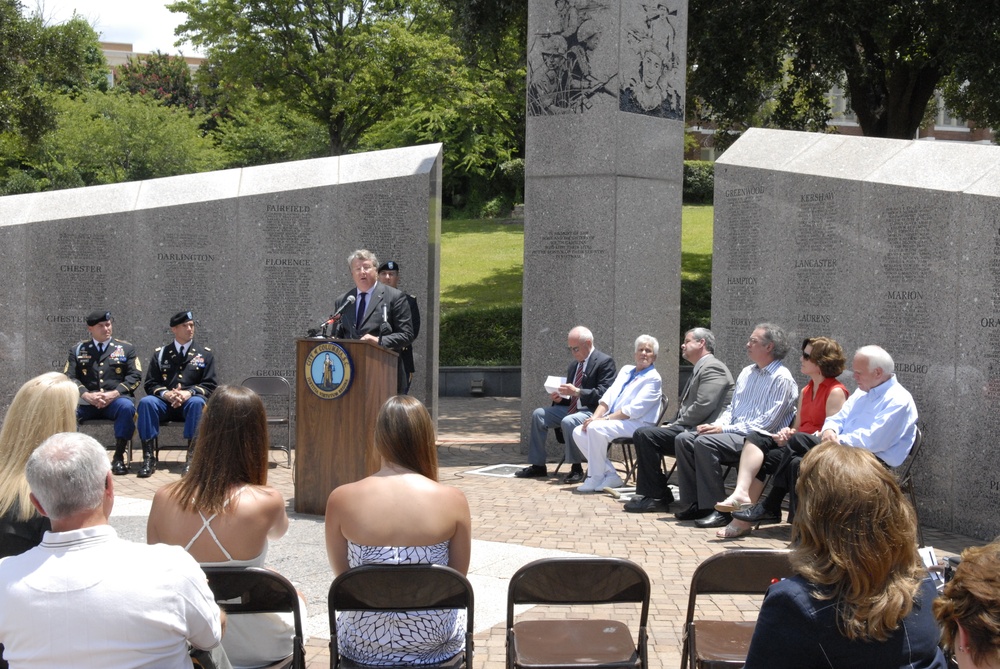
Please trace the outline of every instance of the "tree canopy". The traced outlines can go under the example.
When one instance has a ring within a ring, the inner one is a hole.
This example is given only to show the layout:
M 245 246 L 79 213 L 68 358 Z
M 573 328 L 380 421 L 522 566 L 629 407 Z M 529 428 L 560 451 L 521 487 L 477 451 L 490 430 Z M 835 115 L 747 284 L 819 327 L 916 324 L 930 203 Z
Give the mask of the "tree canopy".
M 969 3 L 964 0 L 889 0 L 883 3 L 866 0 L 689 0 L 689 99 L 697 96 L 704 105 L 694 111 L 704 119 L 715 122 L 723 132 L 742 129 L 752 124 L 795 129 L 822 130 L 830 117 L 828 93 L 835 84 L 843 88 L 865 136 L 911 139 L 924 119 L 936 89 L 944 87 L 948 104 L 975 119 L 981 108 L 970 100 L 991 100 L 991 108 L 1000 110 L 1000 99 L 994 85 L 1000 54 L 1000 2 Z M 970 101 L 958 108 L 960 90 Z
M 179 0 L 168 6 L 173 11 L 183 11 L 189 16 L 177 33 L 203 49 L 222 70 L 225 79 L 250 83 L 266 89 L 292 109 L 320 121 L 327 130 L 331 155 L 354 151 L 366 131 L 398 109 L 418 99 L 428 101 L 449 99 L 457 92 L 456 81 L 461 78 L 462 56 L 449 36 L 438 5 L 432 0 Z

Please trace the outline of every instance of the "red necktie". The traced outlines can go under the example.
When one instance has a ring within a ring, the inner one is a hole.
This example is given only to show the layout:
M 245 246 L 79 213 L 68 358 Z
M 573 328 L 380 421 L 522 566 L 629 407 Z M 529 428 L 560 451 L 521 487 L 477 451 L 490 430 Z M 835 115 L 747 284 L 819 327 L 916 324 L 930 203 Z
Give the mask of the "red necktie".
M 579 389 L 582 382 L 584 367 L 584 363 L 578 363 L 577 370 L 574 378 L 573 385 Z M 574 395 L 571 399 L 568 411 L 568 415 L 576 413 L 579 402 L 579 397 Z

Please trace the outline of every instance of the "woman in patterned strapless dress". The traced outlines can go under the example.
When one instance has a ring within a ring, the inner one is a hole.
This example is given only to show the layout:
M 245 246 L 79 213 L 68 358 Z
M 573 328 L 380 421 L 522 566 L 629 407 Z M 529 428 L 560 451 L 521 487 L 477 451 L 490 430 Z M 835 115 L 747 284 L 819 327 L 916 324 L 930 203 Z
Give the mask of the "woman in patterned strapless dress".
M 460 490 L 437 482 L 436 435 L 428 412 L 418 399 L 401 395 L 390 398 L 378 413 L 375 430 L 375 446 L 383 461 L 378 472 L 360 481 L 335 488 L 327 502 L 325 527 L 328 557 L 335 576 L 359 564 L 443 563 L 466 575 L 471 554 L 471 518 L 467 500 Z M 342 653 L 354 661 L 368 665 L 437 663 L 454 655 L 463 649 L 464 611 L 430 611 L 417 614 L 393 612 L 343 612 L 338 618 L 338 643 Z

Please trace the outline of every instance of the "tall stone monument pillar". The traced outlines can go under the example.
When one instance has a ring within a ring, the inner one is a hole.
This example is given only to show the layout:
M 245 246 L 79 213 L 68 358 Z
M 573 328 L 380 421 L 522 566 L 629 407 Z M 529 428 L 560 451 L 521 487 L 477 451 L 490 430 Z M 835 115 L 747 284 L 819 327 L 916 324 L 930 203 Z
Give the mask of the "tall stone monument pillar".
M 522 444 L 526 444 L 531 411 L 549 402 L 542 385 L 546 375 L 563 375 L 570 358 L 565 349 L 567 332 L 578 323 L 593 329 L 596 346 L 613 356 L 620 367 L 633 363 L 633 343 L 638 334 L 651 334 L 661 342 L 657 365 L 672 406 L 676 407 L 679 334 L 680 247 L 683 159 L 687 0 L 532 0 L 529 4 L 522 379 Z

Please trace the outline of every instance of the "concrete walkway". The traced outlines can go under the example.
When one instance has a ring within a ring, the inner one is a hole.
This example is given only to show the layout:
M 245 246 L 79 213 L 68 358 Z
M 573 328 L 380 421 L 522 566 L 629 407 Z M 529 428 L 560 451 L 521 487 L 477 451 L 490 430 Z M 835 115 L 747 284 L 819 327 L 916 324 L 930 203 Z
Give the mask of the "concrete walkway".
M 690 523 L 678 523 L 668 514 L 625 514 L 620 502 L 607 495 L 577 495 L 560 483 L 566 467 L 557 478 L 524 480 L 469 473 L 489 465 L 526 463 L 519 447 L 520 398 L 447 398 L 439 404 L 439 452 L 441 481 L 464 490 L 472 509 L 474 545 L 470 577 L 476 592 L 476 629 L 475 666 L 479 669 L 498 669 L 505 665 L 504 622 L 507 580 L 519 566 L 539 557 L 561 553 L 628 557 L 648 572 L 653 588 L 649 625 L 650 667 L 678 667 L 689 583 L 695 567 L 711 554 L 734 547 L 786 547 L 790 538 L 790 525 L 766 526 L 745 539 L 717 541 L 714 530 L 699 530 Z M 290 513 L 293 521 L 286 537 L 270 546 L 268 564 L 295 582 L 309 601 L 307 654 L 310 667 L 329 667 L 326 593 L 333 576 L 325 555 L 322 517 Z M 160 452 L 164 465 L 149 479 L 141 480 L 132 475 L 115 478 L 118 500 L 112 522 L 124 536 L 143 541 L 149 501 L 157 488 L 178 478 L 183 460 L 182 450 Z M 710 597 L 708 615 L 755 619 L 759 598 Z M 954 554 L 981 541 L 925 527 L 925 539 L 941 555 Z M 284 467 L 284 453 L 275 452 L 268 480 L 291 502 L 293 487 L 291 471 Z M 632 612 L 624 608 L 616 613 L 632 621 Z

